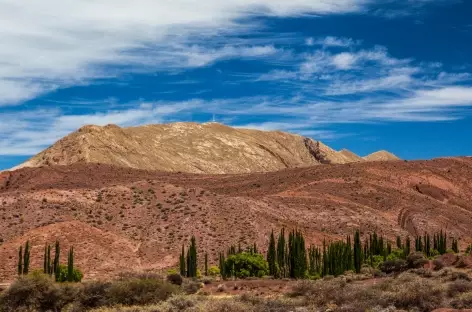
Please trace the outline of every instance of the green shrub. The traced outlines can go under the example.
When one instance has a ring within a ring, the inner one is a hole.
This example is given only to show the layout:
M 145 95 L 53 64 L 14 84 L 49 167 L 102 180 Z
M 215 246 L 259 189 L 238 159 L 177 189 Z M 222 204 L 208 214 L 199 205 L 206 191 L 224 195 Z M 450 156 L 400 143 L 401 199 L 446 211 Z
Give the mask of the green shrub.
M 238 278 L 257 277 L 261 277 L 267 275 L 269 272 L 268 267 L 268 263 L 261 254 L 253 254 L 245 252 L 233 255 L 232 255 L 227 258 L 225 262 L 225 267 L 230 276 L 234 276 Z
M 69 280 L 68 277 L 68 270 L 67 266 L 63 265 L 60 265 L 59 268 L 59 275 L 56 280 L 58 281 L 56 282 L 66 282 Z M 83 273 L 78 269 L 76 268 L 73 269 L 73 274 L 72 281 L 75 282 L 81 282 L 83 277 Z
M 405 259 L 404 250 L 402 249 L 395 249 L 387 256 L 387 260 L 394 260 L 401 259 Z
M 220 275 L 220 270 L 217 266 L 213 266 L 208 269 L 208 274 L 211 276 L 216 276 Z

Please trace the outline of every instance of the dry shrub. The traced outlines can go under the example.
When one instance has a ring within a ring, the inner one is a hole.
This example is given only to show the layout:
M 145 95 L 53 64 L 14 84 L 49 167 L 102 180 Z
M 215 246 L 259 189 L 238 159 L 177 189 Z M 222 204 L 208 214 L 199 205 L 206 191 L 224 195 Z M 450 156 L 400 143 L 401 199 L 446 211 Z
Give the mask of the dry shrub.
M 450 280 L 451 279 L 453 281 L 461 279 L 462 280 L 471 281 L 471 279 L 468 275 L 467 273 L 458 271 L 453 271 L 451 274 Z
M 182 285 L 183 290 L 188 294 L 194 294 L 198 292 L 203 286 L 203 283 L 197 281 L 191 280 L 186 280 Z
M 67 288 L 55 283 L 49 276 L 35 272 L 34 274 L 20 278 L 11 285 L 0 297 L 0 310 L 5 312 L 22 311 L 52 311 L 61 310 L 64 306 L 72 301 L 75 297 L 75 293 L 74 288 L 68 286 Z
M 434 271 L 436 271 L 440 270 L 444 267 L 444 263 L 439 259 L 435 259 L 433 260 L 433 264 L 434 268 L 433 266 Z
M 107 292 L 108 299 L 110 304 L 119 304 L 128 306 L 135 305 L 144 305 L 157 303 L 166 300 L 172 295 L 178 293 L 179 289 L 174 285 L 163 281 L 151 279 L 142 280 L 138 279 L 117 281 L 112 283 Z
M 467 292 L 472 291 L 472 282 L 464 280 L 459 279 L 452 282 L 448 285 L 448 296 L 453 297 L 457 295 L 458 294 Z
M 451 301 L 451 306 L 454 308 L 458 309 L 462 309 L 471 308 L 472 306 L 472 292 L 468 292 L 460 295 L 458 297 Z
M 171 283 L 172 284 L 181 286 L 183 282 L 183 279 L 181 275 L 179 274 L 169 274 L 167 277 L 167 281 Z
M 436 285 L 432 280 L 428 280 L 409 273 L 404 273 L 397 278 L 384 283 L 381 287 L 383 291 L 380 298 L 379 303 L 384 306 L 393 305 L 397 308 L 409 310 L 415 308 L 420 311 L 430 311 L 440 307 L 443 301 L 444 293 L 444 288 L 439 285 Z
M 429 263 L 428 262 L 427 258 L 426 260 L 423 253 L 421 252 L 415 252 L 408 255 L 407 260 L 408 267 L 413 269 L 422 268 L 425 264 Z
M 210 300 L 205 302 L 201 310 L 207 312 L 255 312 L 254 307 L 241 301 L 221 299 L 223 300 Z

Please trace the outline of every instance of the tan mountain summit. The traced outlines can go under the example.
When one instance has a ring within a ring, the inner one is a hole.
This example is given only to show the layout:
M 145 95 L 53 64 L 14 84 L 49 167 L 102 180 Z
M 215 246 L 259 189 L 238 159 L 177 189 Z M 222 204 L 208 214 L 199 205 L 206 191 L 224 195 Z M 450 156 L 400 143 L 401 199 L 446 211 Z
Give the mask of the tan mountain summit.
M 67 165 L 77 163 L 99 163 L 134 168 L 175 172 L 206 173 L 242 173 L 274 171 L 287 168 L 303 167 L 321 164 L 339 164 L 362 161 L 362 158 L 347 150 L 336 151 L 320 142 L 299 135 L 276 131 L 265 131 L 235 128 L 216 123 L 178 123 L 149 125 L 136 127 L 122 128 L 115 125 L 99 126 L 85 126 L 58 141 L 53 145 L 14 169 L 25 167 L 35 167 L 55 165 Z
M 383 150 L 368 155 L 362 158 L 365 160 L 370 161 L 384 161 L 399 160 L 399 158 L 395 155 L 387 151 Z

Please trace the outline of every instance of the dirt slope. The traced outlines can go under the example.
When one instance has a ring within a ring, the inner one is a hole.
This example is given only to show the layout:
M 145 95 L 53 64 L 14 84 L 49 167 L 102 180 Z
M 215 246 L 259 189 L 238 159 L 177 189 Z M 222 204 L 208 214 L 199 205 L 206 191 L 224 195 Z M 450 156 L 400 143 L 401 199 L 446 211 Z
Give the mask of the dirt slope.
M 53 243 L 58 237 L 65 245 L 74 244 L 78 264 L 90 279 L 119 273 L 125 267 L 131 270 L 159 269 L 177 265 L 181 244 L 195 234 L 201 249 L 209 252 L 211 262 L 216 264 L 218 252 L 230 243 L 252 244 L 255 240 L 261 248 L 267 244 L 267 231 L 283 227 L 298 228 L 305 231 L 308 243 L 319 243 L 324 239 L 340 238 L 360 228 L 363 233 L 376 229 L 393 240 L 396 235 L 412 235 L 446 229 L 449 235 L 463 238 L 459 245 L 465 248 L 472 238 L 472 158 L 451 158 L 428 161 L 364 162 L 282 170 L 278 172 L 232 175 L 203 175 L 156 172 L 94 164 L 82 164 L 37 168 L 26 168 L 11 172 L 0 173 L 0 246 L 0 283 L 14 278 L 17 247 L 28 238 L 34 242 L 34 267 L 40 267 L 44 242 Z
M 363 160 L 359 156 L 347 151 L 338 152 L 321 143 L 298 135 L 275 131 L 267 132 L 263 131 L 233 128 L 216 123 L 199 124 L 195 123 L 173 123 L 126 128 L 110 125 L 104 127 L 94 126 L 86 126 L 60 140 L 52 146 L 16 168 L 58 165 L 67 165 L 77 163 L 99 163 L 140 169 L 198 173 L 242 173 L 276 171 L 281 169 L 311 166 L 323 163 L 345 163 Z

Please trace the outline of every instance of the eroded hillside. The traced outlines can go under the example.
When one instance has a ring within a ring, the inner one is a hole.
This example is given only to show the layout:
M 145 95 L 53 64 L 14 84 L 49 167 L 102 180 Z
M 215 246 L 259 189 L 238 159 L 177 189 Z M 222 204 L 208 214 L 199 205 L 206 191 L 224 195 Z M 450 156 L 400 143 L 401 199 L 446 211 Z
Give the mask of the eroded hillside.
M 177 265 L 181 245 L 195 233 L 201 250 L 208 251 L 211 263 L 216 263 L 218 253 L 231 243 L 251 244 L 256 241 L 262 250 L 267 243 L 267 231 L 284 227 L 302 229 L 306 234 L 307 243 L 319 244 L 324 239 L 335 239 L 353 233 L 357 228 L 366 233 L 375 230 L 393 240 L 396 235 L 413 235 L 445 229 L 450 236 L 465 238 L 459 243 L 464 247 L 472 236 L 472 158 L 451 158 L 428 161 L 402 162 L 367 162 L 282 170 L 277 172 L 231 175 L 210 175 L 156 172 L 94 164 L 82 164 L 37 168 L 26 168 L 11 172 L 0 173 L 0 238 L 3 243 L 0 247 L 0 280 L 11 280 L 15 277 L 17 248 L 29 238 L 33 246 L 32 267 L 41 268 L 44 244 L 60 240 L 65 251 L 72 243 L 75 247 L 77 265 L 83 269 L 89 278 L 105 277 L 123 271 L 123 266 L 137 270 L 169 268 Z

